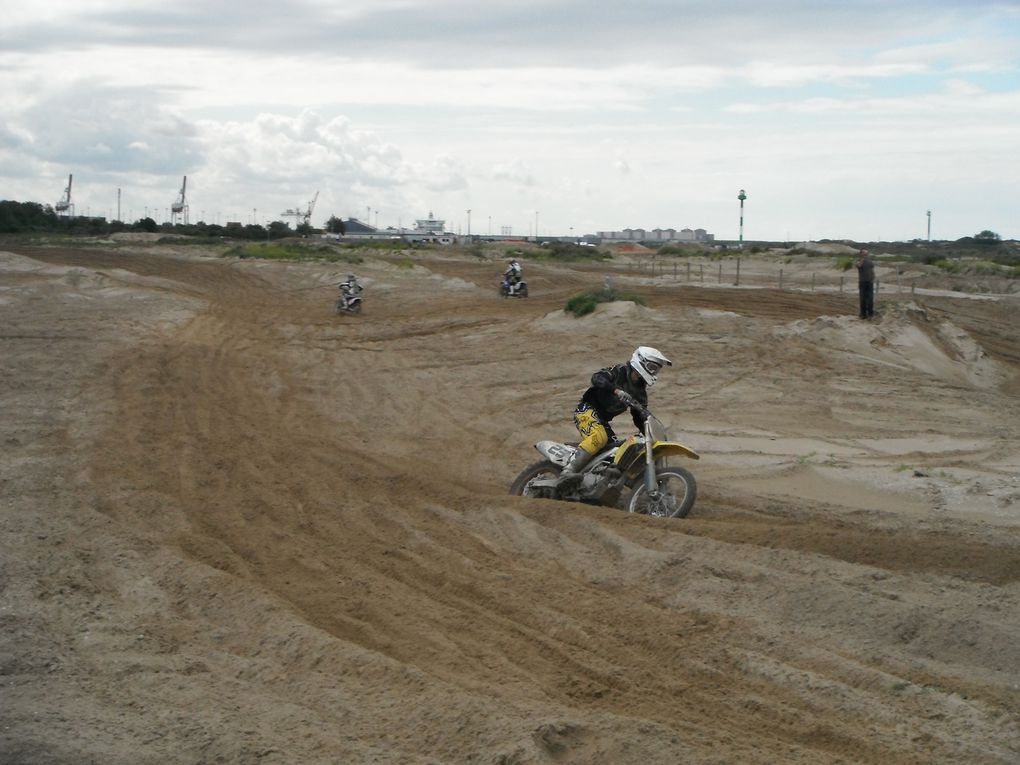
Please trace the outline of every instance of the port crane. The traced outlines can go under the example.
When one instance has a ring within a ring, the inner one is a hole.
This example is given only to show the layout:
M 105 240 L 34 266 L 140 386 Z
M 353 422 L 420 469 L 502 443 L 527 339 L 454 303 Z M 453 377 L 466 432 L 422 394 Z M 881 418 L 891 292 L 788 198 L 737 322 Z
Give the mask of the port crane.
M 178 215 L 182 215 L 184 225 L 189 225 L 188 214 L 189 209 L 185 200 L 186 182 L 187 178 L 185 174 L 177 200 L 171 206 L 171 223 L 176 224 Z
M 55 205 L 55 211 L 60 215 L 66 215 L 74 218 L 74 206 L 71 200 L 71 192 L 73 175 L 69 174 L 68 183 L 63 196 L 59 202 Z
M 312 216 L 319 192 L 317 190 L 312 200 L 308 204 L 308 206 L 304 211 L 299 208 L 289 209 L 282 213 L 281 216 L 286 217 L 293 217 L 297 220 L 300 220 L 303 224 L 308 225 Z

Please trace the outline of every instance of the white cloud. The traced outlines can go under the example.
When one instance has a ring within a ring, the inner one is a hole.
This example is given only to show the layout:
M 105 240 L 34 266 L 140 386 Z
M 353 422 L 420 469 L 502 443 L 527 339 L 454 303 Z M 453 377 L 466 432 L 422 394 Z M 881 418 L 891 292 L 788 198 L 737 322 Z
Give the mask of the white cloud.
M 820 200 L 837 195 L 846 210 L 860 211 L 859 225 L 893 233 L 903 200 L 944 187 L 942 203 L 962 206 L 952 190 L 964 189 L 986 209 L 981 225 L 1007 232 L 1014 219 L 1000 178 L 1017 176 L 1018 14 L 1015 3 L 852 0 L 840 4 L 656 2 L 622 4 L 588 0 L 493 0 L 481 6 L 464 0 L 309 0 L 233 8 L 209 3 L 106 0 L 56 1 L 30 13 L 11 8 L 0 34 L 0 186 L 22 198 L 54 202 L 72 171 L 77 194 L 102 210 L 122 185 L 136 207 L 167 207 L 186 173 L 195 208 L 276 211 L 305 204 L 317 190 L 325 216 L 370 209 L 395 224 L 434 211 L 472 209 L 495 224 L 527 231 L 541 210 L 542 229 L 684 226 L 732 229 L 732 197 L 741 186 L 754 187 L 751 214 L 761 236 L 780 236 L 800 223 L 824 236 L 823 225 L 842 225 Z M 999 169 L 974 177 L 972 167 Z
M 506 162 L 497 164 L 492 167 L 491 174 L 492 179 L 499 181 L 505 181 L 527 187 L 532 187 L 536 185 L 536 181 L 535 177 L 524 161 L 520 159 L 516 159 L 510 162 Z

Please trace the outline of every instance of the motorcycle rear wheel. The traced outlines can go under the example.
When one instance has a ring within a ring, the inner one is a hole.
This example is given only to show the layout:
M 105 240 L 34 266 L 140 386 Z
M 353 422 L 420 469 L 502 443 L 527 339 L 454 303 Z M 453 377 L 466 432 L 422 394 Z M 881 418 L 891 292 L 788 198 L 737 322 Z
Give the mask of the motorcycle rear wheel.
M 689 471 L 680 467 L 669 467 L 657 470 L 657 479 L 659 494 L 658 498 L 650 498 L 642 478 L 634 489 L 627 506 L 628 512 L 668 518 L 682 518 L 688 515 L 696 500 L 697 490 L 695 479 Z
M 537 478 L 557 478 L 563 468 L 549 460 L 542 460 L 527 467 L 515 478 L 511 485 L 509 494 L 519 496 L 532 496 L 528 490 L 528 484 Z

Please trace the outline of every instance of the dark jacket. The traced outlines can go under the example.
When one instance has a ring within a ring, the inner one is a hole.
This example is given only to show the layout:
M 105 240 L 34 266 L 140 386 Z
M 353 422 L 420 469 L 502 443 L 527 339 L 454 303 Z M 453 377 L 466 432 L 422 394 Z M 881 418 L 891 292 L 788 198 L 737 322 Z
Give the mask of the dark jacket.
M 631 380 L 631 367 L 628 363 L 602 369 L 593 374 L 590 386 L 582 396 L 580 406 L 590 404 L 602 423 L 608 427 L 611 420 L 628 409 L 627 405 L 618 399 L 613 392 L 617 388 L 624 390 L 644 407 L 647 407 L 648 400 L 646 384 L 639 375 L 637 384 Z M 634 423 L 639 430 L 643 429 L 646 417 L 641 410 L 631 408 L 631 413 Z
M 862 258 L 859 258 L 855 264 L 858 270 L 859 280 L 860 283 L 870 283 L 874 281 L 874 264 L 870 257 L 866 257 Z

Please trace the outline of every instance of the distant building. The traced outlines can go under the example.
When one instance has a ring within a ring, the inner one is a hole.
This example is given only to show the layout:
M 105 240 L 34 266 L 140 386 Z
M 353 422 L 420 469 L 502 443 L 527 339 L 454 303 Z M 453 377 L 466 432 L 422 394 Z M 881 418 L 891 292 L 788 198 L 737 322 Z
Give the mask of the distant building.
M 627 228 L 619 231 L 602 231 L 597 234 L 604 243 L 623 242 L 670 243 L 675 242 L 709 242 L 714 241 L 714 236 L 703 229 L 696 229 L 684 228 L 679 231 L 672 228 L 658 228 L 651 230 Z
M 415 233 L 438 237 L 445 233 L 445 221 L 434 218 L 433 213 L 430 211 L 427 219 L 420 219 L 416 220 Z
M 428 219 L 417 219 L 415 229 L 389 227 L 382 229 L 367 224 L 354 217 L 342 221 L 345 232 L 343 236 L 337 235 L 327 235 L 332 238 L 345 239 L 402 240 L 406 242 L 433 243 L 448 245 L 455 243 L 455 237 L 444 232 L 445 221 L 436 219 L 430 211 Z
M 368 224 L 362 222 L 356 218 L 351 218 L 343 222 L 345 236 L 353 236 L 370 237 L 378 234 L 378 229 Z

